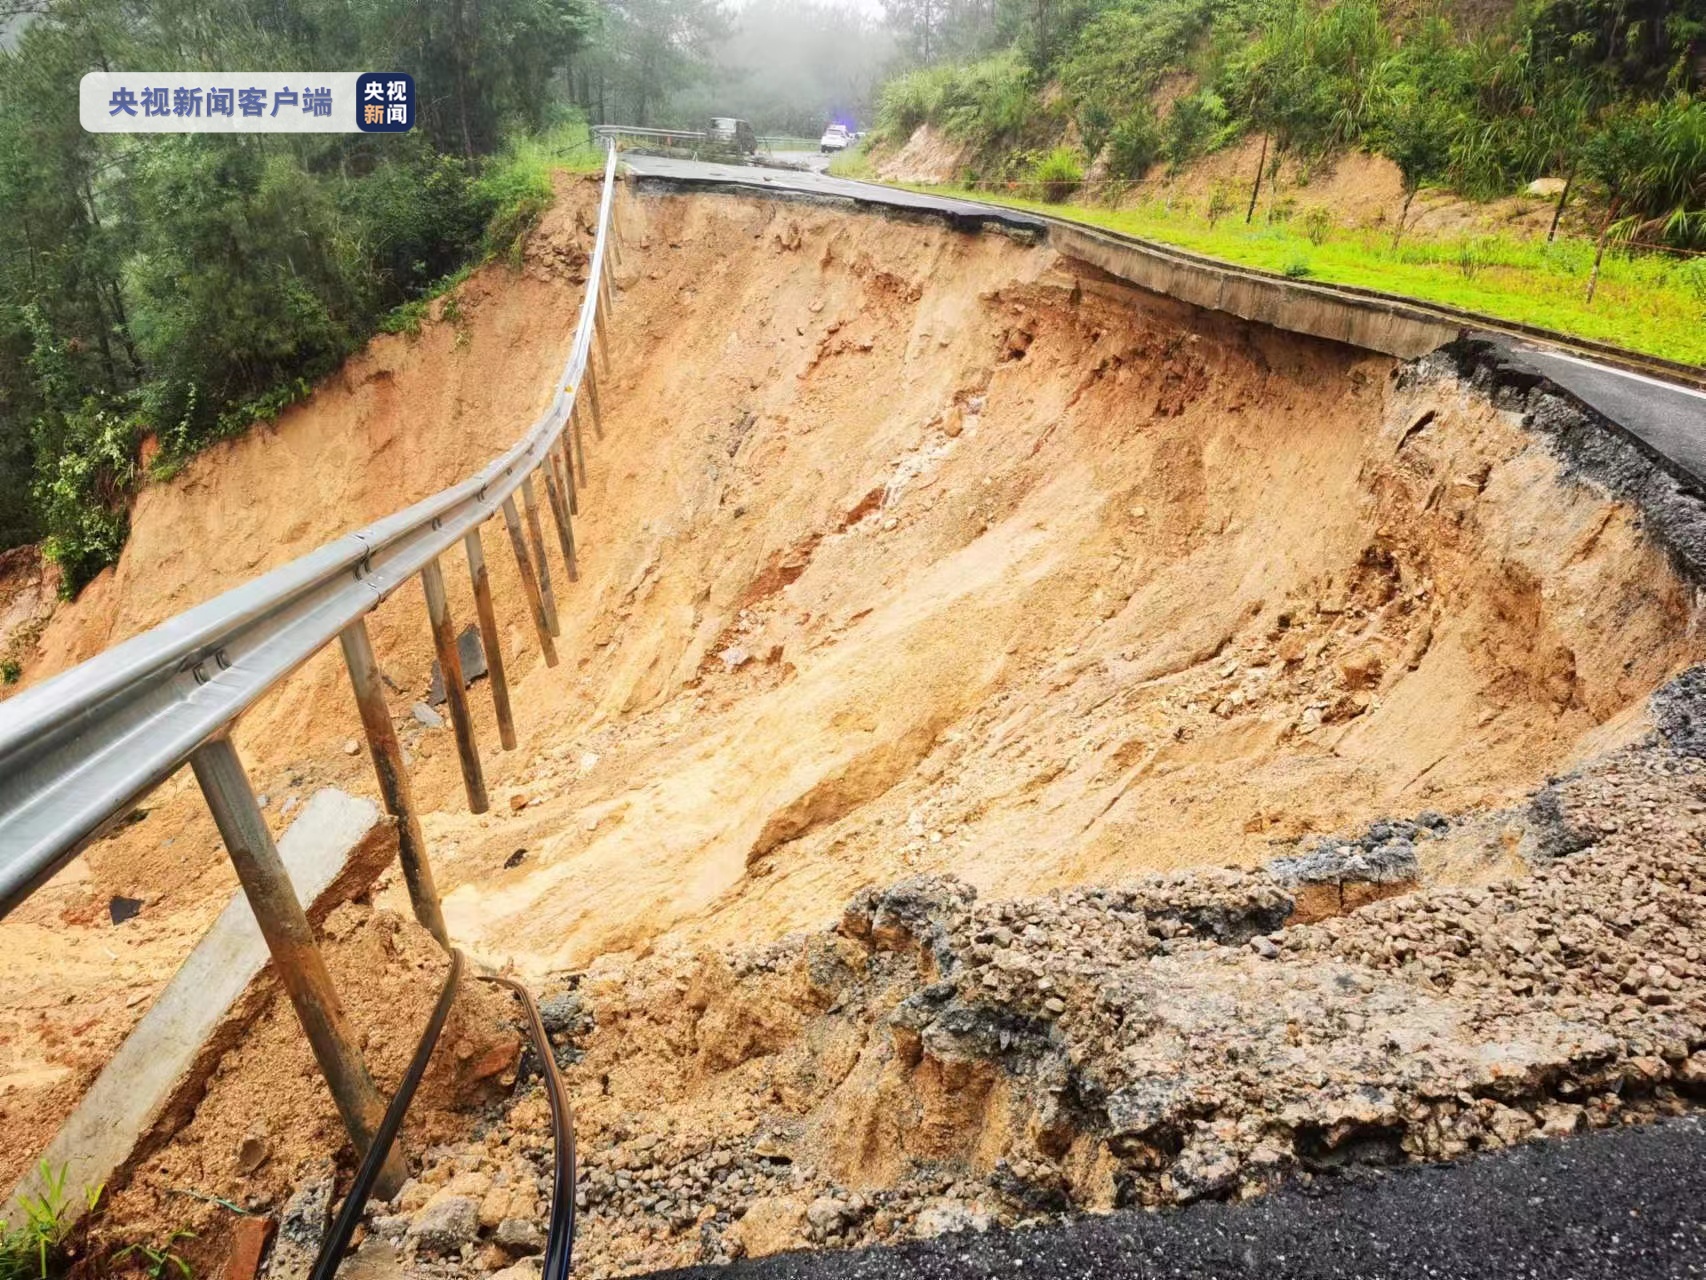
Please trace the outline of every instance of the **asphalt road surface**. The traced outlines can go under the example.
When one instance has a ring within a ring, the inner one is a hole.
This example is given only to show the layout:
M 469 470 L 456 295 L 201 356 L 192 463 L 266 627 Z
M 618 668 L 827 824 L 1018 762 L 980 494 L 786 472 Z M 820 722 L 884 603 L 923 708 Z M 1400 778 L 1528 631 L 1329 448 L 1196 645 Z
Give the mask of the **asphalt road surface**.
M 1706 1132 L 1699 1117 L 1664 1123 L 1529 1145 L 1452 1164 L 1324 1177 L 1240 1204 L 1203 1204 L 1164 1213 L 1122 1212 L 1029 1231 L 948 1236 L 892 1248 L 784 1254 L 727 1266 L 658 1273 L 682 1280 L 976 1280 L 1007 1276 L 1031 1280 L 1649 1280 L 1706 1276 Z
M 1695 479 L 1706 485 L 1706 392 L 1599 364 L 1578 356 L 1525 342 L 1505 341 L 1515 360 L 1531 367 L 1640 438 L 1644 443 L 1688 472 Z
M 1630 432 L 1706 486 L 1706 393 L 1514 338 L 1490 334 L 1513 355 Z M 1045 236 L 1048 223 L 1042 218 L 1000 206 L 925 194 L 832 176 L 820 170 L 823 157 L 808 153 L 779 153 L 776 158 L 813 165 L 807 170 L 731 165 L 628 154 L 623 159 L 633 172 L 643 177 L 726 190 L 748 188 L 811 198 L 817 197 L 940 217 L 971 230 L 990 224 Z
M 1039 234 L 1046 234 L 1047 222 L 1024 212 L 976 202 L 948 198 L 834 177 L 827 172 L 715 163 L 624 152 L 623 163 L 638 177 L 726 190 L 749 189 L 787 195 L 813 197 L 945 218 L 970 230 L 988 223 Z

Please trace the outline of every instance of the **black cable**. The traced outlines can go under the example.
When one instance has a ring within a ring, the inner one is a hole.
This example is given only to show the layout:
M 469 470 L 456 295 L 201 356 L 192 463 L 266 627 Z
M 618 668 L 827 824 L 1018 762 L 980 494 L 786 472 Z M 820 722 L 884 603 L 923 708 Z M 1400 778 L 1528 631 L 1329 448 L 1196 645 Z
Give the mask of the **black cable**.
M 530 1032 L 551 1109 L 554 1141 L 554 1172 L 550 1224 L 540 1280 L 565 1280 L 569 1274 L 576 1221 L 576 1154 L 572 1110 L 559 1073 L 550 1041 L 533 997 L 522 985 L 508 978 L 478 974 L 480 980 L 507 987 L 520 998 L 527 1012 Z M 312 1280 L 326 1280 L 317 1275 Z
M 311 1280 L 333 1280 L 406 1114 L 424 1074 L 456 996 L 464 964 L 462 953 L 452 948 L 450 970 L 414 1056 L 391 1101 L 330 1232 L 321 1247 L 311 1273 Z

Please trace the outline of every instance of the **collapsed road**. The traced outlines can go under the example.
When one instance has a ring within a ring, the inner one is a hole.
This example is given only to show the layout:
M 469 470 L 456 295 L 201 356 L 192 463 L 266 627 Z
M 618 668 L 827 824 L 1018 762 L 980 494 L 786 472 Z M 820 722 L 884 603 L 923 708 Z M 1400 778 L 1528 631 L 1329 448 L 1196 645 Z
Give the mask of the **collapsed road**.
M 374 654 L 456 945 L 533 986 L 576 1107 L 582 1162 L 579 1271 L 595 1276 L 1214 1201 L 1256 1204 L 1188 1211 L 1209 1224 L 1356 1169 L 1534 1149 L 1620 1177 L 1625 1127 L 1690 1114 L 1706 1073 L 1706 814 L 1699 608 L 1706 517 L 1678 470 L 1585 403 L 1475 340 L 1411 358 L 1356 348 L 1159 296 L 1043 241 L 968 205 L 943 221 L 643 181 L 624 195 L 602 439 L 590 439 L 574 583 L 559 586 L 558 667 L 548 666 L 514 566 L 490 564 L 518 749 L 502 753 L 487 698 L 470 699 L 492 805 L 468 814 L 455 743 L 431 700 L 435 649 L 416 628 L 374 617 Z M 418 340 L 381 339 L 265 437 L 236 441 L 144 494 L 120 570 L 45 624 L 45 671 L 463 476 L 538 407 L 586 274 L 589 192 L 568 179 L 517 271 L 477 274 Z M 16 1176 L 230 891 L 217 841 L 189 794 L 169 788 L 5 922 L 0 947 L 65 946 L 63 971 L 10 963 L 0 984 L 12 1063 L 3 1108 Z M 438 1280 L 531 1272 L 549 1183 L 550 1115 L 507 1007 L 483 1001 L 460 1014 L 403 1141 L 411 1178 L 365 1213 L 364 1263 Z M 137 1238 L 192 1225 L 198 1265 L 217 1266 L 234 1228 L 212 1195 L 305 1233 L 354 1163 L 286 1008 L 264 1002 L 241 1042 L 218 1046 L 201 1092 L 112 1184 L 106 1223 Z M 394 1084 L 444 960 L 395 872 L 326 915 L 325 952 L 383 1090 Z M 288 827 L 313 788 L 372 789 L 340 669 L 310 662 L 253 712 L 239 741 L 273 827 Z M 942 1248 L 1004 1269 L 1059 1236 L 1022 1234 Z M 1060 1243 L 1061 1261 L 1112 1266 L 1118 1249 Z M 218 550 L 240 542 L 276 558 L 235 567 Z M 117 893 L 144 904 L 121 926 L 106 915 Z M 467 585 L 450 575 L 452 612 L 474 616 Z
M 1436 1280 L 1669 1280 L 1706 1274 L 1706 1228 L 1698 1209 L 1706 1187 L 1706 1128 L 1695 1119 L 1515 1149 L 1452 1165 L 1408 1168 L 1383 1175 L 1362 1171 L 1235 1205 L 1212 1203 L 1166 1214 L 1122 1213 L 1029 1231 L 947 1236 L 894 1248 L 832 1253 L 790 1253 L 732 1266 L 657 1273 L 672 1280 L 883 1280 L 900 1275 L 925 1280 L 980 1280 L 1009 1275 L 1046 1280 L 1128 1277 L 1134 1280 L 1408 1280 L 1420 1275 Z

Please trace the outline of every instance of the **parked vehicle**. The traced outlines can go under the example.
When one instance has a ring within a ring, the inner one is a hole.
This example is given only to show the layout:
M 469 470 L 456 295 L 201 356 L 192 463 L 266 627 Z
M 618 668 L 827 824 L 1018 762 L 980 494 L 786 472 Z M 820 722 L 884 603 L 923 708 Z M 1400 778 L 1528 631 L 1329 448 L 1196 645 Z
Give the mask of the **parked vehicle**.
M 853 136 L 845 126 L 838 124 L 831 124 L 820 139 L 820 152 L 826 153 L 842 151 L 852 144 Z
M 748 121 L 732 117 L 713 117 L 706 134 L 710 143 L 732 149 L 742 155 L 751 155 L 759 149 L 756 133 Z

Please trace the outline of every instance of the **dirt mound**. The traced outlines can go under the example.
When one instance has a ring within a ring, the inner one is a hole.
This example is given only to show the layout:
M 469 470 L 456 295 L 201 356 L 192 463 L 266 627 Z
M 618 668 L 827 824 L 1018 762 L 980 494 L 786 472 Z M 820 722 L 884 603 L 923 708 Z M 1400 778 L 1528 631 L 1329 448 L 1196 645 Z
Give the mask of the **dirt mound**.
M 1535 852 L 1536 875 L 1475 889 L 1430 888 L 1313 926 L 1283 928 L 1291 892 L 1265 872 L 1191 872 L 1120 887 L 1078 888 L 1022 900 L 986 901 L 957 879 L 917 877 L 856 896 L 836 927 L 774 943 L 597 963 L 546 1004 L 575 1095 L 585 1191 L 576 1265 L 593 1277 L 812 1246 L 868 1244 L 1091 1210 L 1253 1195 L 1285 1178 L 1459 1155 L 1684 1111 L 1706 1086 L 1706 1003 L 1699 998 L 1702 905 L 1688 887 L 1706 868 L 1701 842 L 1706 778 L 1699 759 L 1652 740 L 1579 772 L 1494 830 L 1446 834 L 1439 825 L 1370 831 L 1369 841 L 1519 840 Z M 544 1111 L 524 1083 L 518 1102 L 478 1140 L 434 1152 L 423 1179 L 474 1168 L 496 1176 L 516 1143 L 545 1137 Z M 408 1274 L 421 1275 L 403 1204 L 373 1220 L 385 1251 L 395 1242 Z M 507 1259 L 491 1246 L 459 1270 L 473 1280 Z M 1544 853 L 1573 833 L 1569 854 Z
M 37 546 L 25 546 L 0 552 L 0 663 L 5 664 L 0 676 L 0 700 L 20 687 L 25 664 L 33 659 L 38 641 L 55 608 L 62 576 L 57 566 L 45 558 Z
M 971 149 L 964 143 L 955 142 L 933 126 L 927 124 L 919 127 L 902 147 L 890 154 L 877 158 L 876 166 L 879 176 L 886 181 L 925 184 L 948 183 L 956 181 L 971 155 Z
M 1405 202 L 1401 173 L 1389 158 L 1360 151 L 1343 151 L 1323 157 L 1283 156 L 1274 181 L 1264 178 L 1256 215 L 1263 219 L 1276 210 L 1289 217 L 1322 209 L 1340 228 L 1394 228 Z M 1128 184 L 1115 193 L 1119 204 L 1129 206 L 1160 200 L 1203 213 L 1217 187 L 1228 191 L 1238 218 L 1244 214 L 1263 148 L 1260 136 L 1251 136 L 1190 162 L 1176 175 L 1168 176 L 1158 163 L 1144 180 Z M 1444 190 L 1429 189 L 1416 195 L 1406 218 L 1406 235 L 1456 236 L 1501 233 L 1522 237 L 1543 236 L 1550 226 L 1555 200 L 1522 195 L 1484 202 L 1464 199 Z M 1584 230 L 1580 200 L 1566 213 L 1566 230 Z

